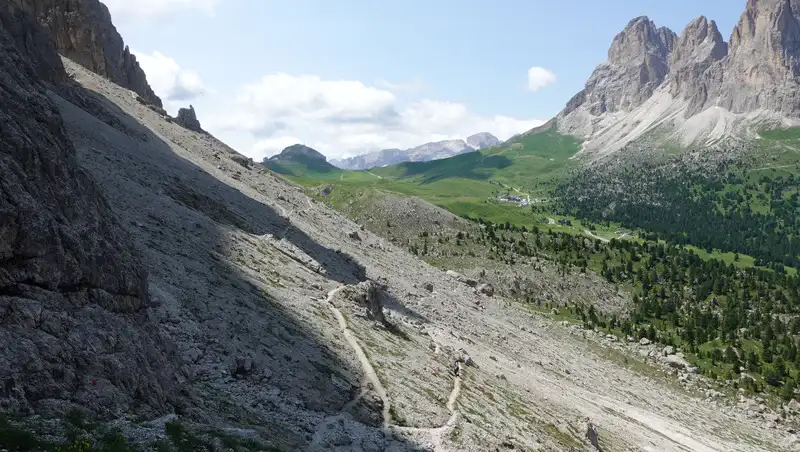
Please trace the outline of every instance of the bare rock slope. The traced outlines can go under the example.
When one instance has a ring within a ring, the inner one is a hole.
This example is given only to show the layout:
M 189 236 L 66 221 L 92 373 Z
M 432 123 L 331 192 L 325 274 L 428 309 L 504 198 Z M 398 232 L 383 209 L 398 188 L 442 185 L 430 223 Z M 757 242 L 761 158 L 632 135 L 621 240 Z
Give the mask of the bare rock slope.
M 673 142 L 681 145 L 708 144 L 727 136 L 748 136 L 764 125 L 800 125 L 800 4 L 797 0 L 748 0 L 745 11 L 726 43 L 715 22 L 701 16 L 689 23 L 679 36 L 644 17 L 635 19 L 613 40 L 607 61 L 600 65 L 589 78 L 584 89 L 573 98 L 553 122 L 561 132 L 583 138 L 585 150 L 603 155 L 617 150 L 634 140 L 657 137 L 661 142 Z

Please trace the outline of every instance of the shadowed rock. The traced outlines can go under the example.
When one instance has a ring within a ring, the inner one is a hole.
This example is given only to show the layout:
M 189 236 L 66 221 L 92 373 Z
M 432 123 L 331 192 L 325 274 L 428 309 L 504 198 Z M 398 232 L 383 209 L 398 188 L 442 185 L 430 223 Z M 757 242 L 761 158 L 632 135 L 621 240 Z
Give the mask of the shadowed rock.
M 203 130 L 199 121 L 197 118 L 194 108 L 190 105 L 188 109 L 184 108 L 180 109 L 176 118 L 175 117 L 175 122 L 185 128 L 197 132 L 203 133 L 206 131 Z
M 0 313 L 0 378 L 7 390 L 0 396 L 0 407 L 20 412 L 60 413 L 77 404 L 107 418 L 135 410 L 149 414 L 165 412 L 175 391 L 175 371 L 169 361 L 173 355 L 146 314 L 149 303 L 147 275 L 129 237 L 121 229 L 94 183 L 77 164 L 73 144 L 67 137 L 62 119 L 39 80 L 43 72 L 48 82 L 66 80 L 63 66 L 54 59 L 55 49 L 27 12 L 16 3 L 0 6 L 0 132 Z
M 58 52 L 88 69 L 107 78 L 113 82 L 137 93 L 150 104 L 162 107 L 162 101 L 153 91 L 147 81 L 146 75 L 113 24 L 108 8 L 98 0 L 13 0 L 35 12 L 40 23 L 51 32 Z

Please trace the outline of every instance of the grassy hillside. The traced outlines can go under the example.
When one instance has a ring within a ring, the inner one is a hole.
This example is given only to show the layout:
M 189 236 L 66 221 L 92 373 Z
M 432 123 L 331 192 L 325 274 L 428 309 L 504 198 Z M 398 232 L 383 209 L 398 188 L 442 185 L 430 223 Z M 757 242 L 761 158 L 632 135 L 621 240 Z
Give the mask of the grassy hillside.
M 562 176 L 570 166 L 570 158 L 580 150 L 580 143 L 576 138 L 558 134 L 553 128 L 540 133 L 516 137 L 503 145 L 446 159 L 424 162 L 411 162 L 373 170 L 374 173 L 388 179 L 401 180 L 418 185 L 425 185 L 445 181 L 447 185 L 438 185 L 437 188 L 452 184 L 458 184 L 458 181 L 471 183 L 492 181 L 504 183 L 521 191 L 540 186 L 542 182 L 549 182 Z
M 577 139 L 559 134 L 552 128 L 539 133 L 517 137 L 500 146 L 436 161 L 406 163 L 364 171 L 342 170 L 312 159 L 293 159 L 289 162 L 268 162 L 267 167 L 302 184 L 312 186 L 323 182 L 334 183 L 348 192 L 356 192 L 365 188 L 373 188 L 405 195 L 417 196 L 460 216 L 481 217 L 494 222 L 533 226 L 547 221 L 546 217 L 536 214 L 530 206 L 522 207 L 513 203 L 501 202 L 496 198 L 501 195 L 510 195 L 533 199 L 546 198 L 559 181 L 565 178 L 569 170 L 577 165 L 571 158 L 580 150 L 580 143 Z

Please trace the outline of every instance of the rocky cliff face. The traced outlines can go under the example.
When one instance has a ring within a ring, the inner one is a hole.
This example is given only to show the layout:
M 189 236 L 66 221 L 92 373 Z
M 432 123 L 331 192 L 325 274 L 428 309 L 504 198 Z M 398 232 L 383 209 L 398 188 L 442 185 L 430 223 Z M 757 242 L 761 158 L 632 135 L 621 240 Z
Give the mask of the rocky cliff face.
M 700 112 L 705 106 L 708 99 L 709 85 L 717 84 L 722 73 L 717 63 L 725 58 L 728 52 L 728 45 L 724 41 L 714 21 L 708 21 L 706 17 L 702 16 L 694 20 L 684 29 L 672 54 L 670 92 L 674 96 L 689 100 L 689 116 Z
M 147 102 L 162 108 L 162 102 L 149 86 L 146 76 L 113 24 L 107 7 L 98 0 L 13 0 L 28 5 L 35 13 L 39 21 L 52 33 L 58 52 L 94 72 L 107 78 L 113 82 L 137 93 Z
M 586 139 L 584 147 L 616 150 L 655 127 L 670 128 L 679 140 L 716 139 L 726 134 L 747 133 L 749 122 L 770 121 L 786 125 L 800 121 L 800 0 L 748 0 L 745 10 L 733 31 L 729 44 L 725 42 L 715 22 L 701 16 L 689 23 L 679 36 L 643 17 L 634 19 L 612 42 L 607 61 L 597 67 L 588 80 L 584 89 L 571 99 L 557 118 L 560 131 Z M 691 119 L 712 108 L 716 108 L 699 119 Z M 706 136 L 710 129 L 716 136 Z
M 48 33 L 39 27 L 24 2 L 0 4 L 0 190 L 0 344 L 0 408 L 23 413 L 38 412 L 59 413 L 78 405 L 109 418 L 135 409 L 151 414 L 165 411 L 174 383 L 173 369 L 153 324 L 147 320 L 146 310 L 149 304 L 147 275 L 129 239 L 116 222 L 106 202 L 90 178 L 78 167 L 73 146 L 67 137 L 63 122 L 40 80 L 58 82 L 67 78 Z
M 32 4 L 27 0 L 10 0 L 2 8 L 2 15 L 0 15 L 0 25 L 4 31 L 6 39 L 10 39 L 7 43 L 9 47 L 4 54 L 5 58 L 24 58 L 24 65 L 34 69 L 36 78 L 45 81 L 58 83 L 66 80 L 66 75 L 61 60 L 48 32 L 37 24 Z M 11 44 L 15 45 L 14 49 L 10 48 Z
M 665 79 L 669 71 L 669 57 L 676 39 L 676 34 L 667 28 L 659 28 L 646 17 L 640 17 L 631 21 L 622 32 L 615 37 L 608 53 L 608 60 L 597 68 L 587 82 L 584 91 L 571 101 L 568 108 L 573 110 L 583 104 L 594 115 L 631 109 L 639 106 L 652 95 L 654 91 Z
M 734 29 L 730 39 L 730 54 L 725 68 L 725 79 L 720 89 L 718 105 L 737 113 L 746 112 L 761 108 L 777 111 L 790 116 L 800 116 L 800 0 L 748 0 L 745 11 Z

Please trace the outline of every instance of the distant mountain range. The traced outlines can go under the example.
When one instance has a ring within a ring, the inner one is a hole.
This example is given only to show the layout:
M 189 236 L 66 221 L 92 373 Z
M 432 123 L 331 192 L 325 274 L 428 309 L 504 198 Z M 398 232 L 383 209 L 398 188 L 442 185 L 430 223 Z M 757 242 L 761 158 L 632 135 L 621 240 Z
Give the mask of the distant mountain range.
M 405 162 L 421 162 L 442 159 L 494 146 L 500 145 L 501 141 L 490 133 L 484 132 L 470 136 L 465 140 L 448 140 L 423 144 L 417 147 L 405 150 L 395 149 L 387 149 L 349 158 L 329 161 L 330 163 L 342 169 L 355 170 L 361 170 L 387 166 Z

